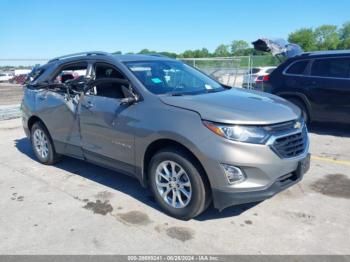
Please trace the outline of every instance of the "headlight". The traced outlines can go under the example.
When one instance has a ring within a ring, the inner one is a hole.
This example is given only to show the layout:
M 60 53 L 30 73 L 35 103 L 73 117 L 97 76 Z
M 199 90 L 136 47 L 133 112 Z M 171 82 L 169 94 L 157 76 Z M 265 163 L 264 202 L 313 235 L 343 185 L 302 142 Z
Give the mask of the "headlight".
M 207 121 L 203 121 L 203 124 L 209 129 L 216 134 L 231 140 L 242 142 L 259 144 L 263 144 L 269 139 L 270 135 L 264 128 L 255 126 L 233 125 L 226 125 L 218 124 L 211 122 Z

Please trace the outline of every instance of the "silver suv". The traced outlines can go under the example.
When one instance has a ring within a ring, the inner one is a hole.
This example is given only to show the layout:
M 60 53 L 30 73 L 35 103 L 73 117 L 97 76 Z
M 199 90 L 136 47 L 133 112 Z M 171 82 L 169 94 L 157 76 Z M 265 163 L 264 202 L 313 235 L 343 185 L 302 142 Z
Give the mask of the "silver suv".
M 179 61 L 156 55 L 115 55 L 99 52 L 87 52 L 55 58 L 43 66 L 34 68 L 27 83 L 22 104 L 23 126 L 38 160 L 44 164 L 54 164 L 63 155 L 86 160 L 136 177 L 144 187 L 149 187 L 158 203 L 165 212 L 180 219 L 190 219 L 200 214 L 213 202 L 214 207 L 220 210 L 233 205 L 261 201 L 300 181 L 309 167 L 310 158 L 308 153 L 309 145 L 307 130 L 299 109 L 283 99 L 273 95 L 224 86 L 201 72 Z

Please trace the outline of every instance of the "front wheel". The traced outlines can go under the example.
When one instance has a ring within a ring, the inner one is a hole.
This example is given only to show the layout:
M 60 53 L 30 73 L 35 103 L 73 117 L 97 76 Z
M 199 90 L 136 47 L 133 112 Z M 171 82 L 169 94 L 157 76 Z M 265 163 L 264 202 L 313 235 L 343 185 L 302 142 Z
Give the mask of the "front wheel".
M 174 217 L 186 220 L 190 219 L 200 214 L 207 208 L 209 199 L 208 186 L 203 178 L 199 168 L 194 165 L 191 161 L 191 157 L 187 154 L 179 150 L 173 149 L 166 149 L 155 154 L 150 163 L 149 168 L 150 187 L 156 200 L 163 210 Z
M 33 150 L 37 158 L 41 163 L 50 165 L 54 163 L 59 159 L 59 155 L 55 152 L 53 144 L 50 136 L 47 130 L 44 125 L 40 122 L 35 122 L 31 129 L 31 141 Z

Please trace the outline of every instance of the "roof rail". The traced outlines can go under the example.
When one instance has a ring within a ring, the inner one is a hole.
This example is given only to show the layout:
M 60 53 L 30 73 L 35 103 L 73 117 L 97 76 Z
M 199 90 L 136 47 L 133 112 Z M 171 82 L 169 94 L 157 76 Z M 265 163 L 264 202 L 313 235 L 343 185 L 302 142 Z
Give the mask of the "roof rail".
M 105 56 L 111 55 L 110 53 L 99 51 L 89 51 L 87 52 L 82 52 L 70 54 L 54 58 L 48 61 L 48 63 L 55 61 L 57 61 L 63 59 L 74 57 L 84 56 L 101 55 L 107 55 Z
M 331 55 L 335 54 L 333 55 L 340 54 L 350 54 L 350 50 L 324 50 L 322 51 L 315 51 L 305 52 L 301 55 L 304 56 L 308 56 L 325 55 Z
M 160 57 L 169 58 L 168 56 L 161 54 L 153 53 L 149 53 L 151 54 L 144 54 L 147 55 L 156 57 Z

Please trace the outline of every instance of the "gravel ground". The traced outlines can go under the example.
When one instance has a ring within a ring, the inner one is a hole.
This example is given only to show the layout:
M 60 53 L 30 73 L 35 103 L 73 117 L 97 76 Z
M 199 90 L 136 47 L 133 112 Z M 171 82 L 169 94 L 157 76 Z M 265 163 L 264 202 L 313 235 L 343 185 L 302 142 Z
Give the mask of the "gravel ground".
M 174 254 L 350 254 L 350 131 L 348 127 L 329 125 L 312 125 L 310 133 L 312 158 L 311 168 L 302 182 L 269 200 L 259 203 L 229 208 L 221 212 L 211 208 L 199 217 L 187 222 L 176 220 L 162 213 L 150 194 L 140 186 L 136 180 L 97 166 L 67 157 L 54 166 L 41 165 L 36 160 L 21 127 L 19 106 L 22 96 L 22 87 L 17 85 L 0 84 L 0 123 L 0 215 L 0 254 Z
M 23 88 L 21 85 L 5 83 L 0 83 L 0 106 L 5 105 L 15 105 L 20 104 L 23 94 Z
M 345 132 L 340 129 L 330 130 L 324 127 L 311 129 L 311 151 L 313 156 L 310 170 L 300 183 L 272 198 L 260 203 L 228 208 L 221 212 L 211 208 L 199 217 L 186 222 L 174 219 L 161 212 L 149 193 L 134 179 L 94 165 L 66 157 L 54 166 L 45 166 L 37 162 L 30 147 L 30 142 L 25 138 L 20 119 L 0 121 L 0 220 L 0 254 L 205 254 L 350 254 L 350 132 Z

